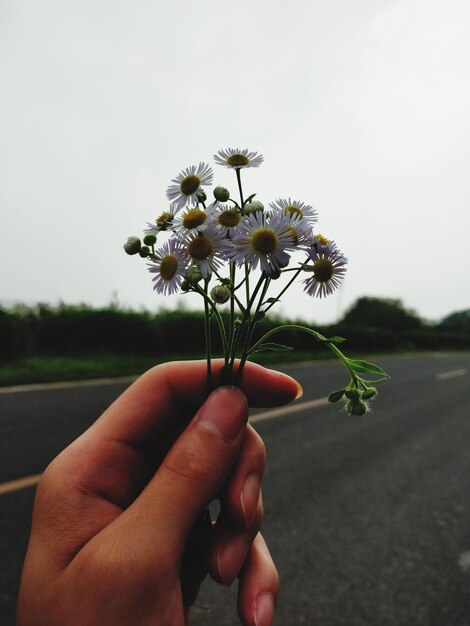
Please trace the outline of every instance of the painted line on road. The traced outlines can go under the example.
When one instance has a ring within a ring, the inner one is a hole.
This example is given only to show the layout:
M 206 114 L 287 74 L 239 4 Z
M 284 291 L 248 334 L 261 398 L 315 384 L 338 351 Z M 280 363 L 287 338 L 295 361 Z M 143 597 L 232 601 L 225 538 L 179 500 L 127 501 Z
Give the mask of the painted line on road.
M 295 403 L 287 406 L 269 410 L 256 414 L 249 419 L 250 423 L 254 423 L 303 411 L 324 406 L 329 404 L 327 397 L 299 403 Z M 0 496 L 34 486 L 40 481 L 41 473 L 10 481 L 4 483 L 0 483 Z
M 468 373 L 466 369 L 457 369 L 459 370 L 454 370 L 446 372 L 442 372 L 442 373 L 436 375 L 436 379 L 439 380 L 445 380 L 454 378 L 464 376 Z
M 461 553 L 458 559 L 458 563 L 461 569 L 464 574 L 470 574 L 470 551 L 466 551 L 466 552 Z
M 95 386 L 108 385 L 123 383 L 133 383 L 139 376 L 124 376 L 122 377 L 92 379 L 77 381 L 69 381 L 46 383 L 28 384 L 4 387 L 0 387 L 0 394 L 48 390 L 65 389 L 69 388 Z
M 42 474 L 37 474 L 25 477 L 0 484 L 0 495 L 2 495 L 13 492 L 21 490 L 29 487 L 34 486 L 38 483 L 40 478 Z
M 254 423 L 298 412 L 327 405 L 329 405 L 327 397 L 299 403 L 294 403 L 287 406 L 273 409 L 253 415 L 250 419 L 250 423 Z

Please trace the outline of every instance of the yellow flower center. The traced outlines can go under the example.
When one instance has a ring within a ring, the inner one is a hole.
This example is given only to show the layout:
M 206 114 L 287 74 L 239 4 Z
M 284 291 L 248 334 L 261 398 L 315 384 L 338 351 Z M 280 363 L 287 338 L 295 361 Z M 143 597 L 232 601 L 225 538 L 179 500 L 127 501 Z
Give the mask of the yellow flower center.
M 177 271 L 178 265 L 178 258 L 174 255 L 167 255 L 162 258 L 159 271 L 161 278 L 169 282 L 175 275 Z
M 211 241 L 208 237 L 204 236 L 199 236 L 189 242 L 188 247 L 188 251 L 190 255 L 193 259 L 199 260 L 203 260 L 208 258 L 212 254 L 213 250 L 213 246 Z
M 324 259 L 318 259 L 314 262 L 313 269 L 313 273 L 314 277 L 317 281 L 321 283 L 325 283 L 329 281 L 333 275 L 334 271 L 334 266 L 330 259 L 322 258 Z
M 183 224 L 184 228 L 188 229 L 192 229 L 196 228 L 200 226 L 205 222 L 207 218 L 207 214 L 203 210 L 196 208 L 190 210 L 184 215 L 183 220 Z
M 184 195 L 189 196 L 195 193 L 199 187 L 201 182 L 200 178 L 193 174 L 187 176 L 181 181 L 180 186 L 181 191 Z
M 172 217 L 171 213 L 167 211 L 163 211 L 157 218 L 156 221 L 157 225 L 161 225 L 166 223 L 167 222 L 171 221 Z
M 287 205 L 284 207 L 284 211 L 292 216 L 294 216 L 298 215 L 300 218 L 304 216 L 300 208 L 296 206 L 292 205 Z
M 319 234 L 317 235 L 316 236 L 316 240 L 323 246 L 329 245 L 328 244 L 332 241 L 320 234 Z
M 259 228 L 252 236 L 252 244 L 255 250 L 264 254 L 269 254 L 274 252 L 277 248 L 278 238 L 276 234 L 273 230 L 266 228 Z
M 220 213 L 218 217 L 218 223 L 222 226 L 228 228 L 237 226 L 239 223 L 241 218 L 239 212 L 234 209 L 230 209 Z
M 233 154 L 227 158 L 227 164 L 232 167 L 240 167 L 247 166 L 250 162 L 247 156 L 240 154 Z

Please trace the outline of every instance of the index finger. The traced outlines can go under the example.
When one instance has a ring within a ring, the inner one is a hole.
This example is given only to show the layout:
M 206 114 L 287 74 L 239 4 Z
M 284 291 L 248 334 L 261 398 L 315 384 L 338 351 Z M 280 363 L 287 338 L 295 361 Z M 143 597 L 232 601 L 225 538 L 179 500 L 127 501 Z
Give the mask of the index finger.
M 152 439 L 177 418 L 191 417 L 207 397 L 207 361 L 177 361 L 156 366 L 144 374 L 136 381 L 111 405 L 92 427 L 95 436 L 100 436 L 134 446 L 138 446 Z M 259 365 L 247 362 L 240 387 L 246 396 L 250 407 L 266 407 L 281 406 L 288 403 L 301 395 L 302 390 L 299 384 L 292 378 L 283 373 L 267 369 Z M 213 361 L 213 374 L 215 386 L 220 383 L 220 371 L 224 363 L 222 359 Z

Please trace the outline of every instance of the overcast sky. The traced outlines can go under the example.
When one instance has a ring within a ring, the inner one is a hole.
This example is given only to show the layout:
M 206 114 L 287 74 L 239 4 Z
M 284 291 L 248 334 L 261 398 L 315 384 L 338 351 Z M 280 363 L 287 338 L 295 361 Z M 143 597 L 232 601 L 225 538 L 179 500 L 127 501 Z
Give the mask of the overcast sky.
M 137 234 L 167 206 L 165 192 L 170 181 L 182 168 L 202 160 L 212 164 L 212 154 L 222 147 L 245 147 L 265 155 L 263 167 L 246 171 L 244 188 L 264 202 L 288 196 L 313 204 L 319 213 L 318 231 L 334 239 L 349 260 L 348 273 L 340 292 L 323 301 L 313 300 L 295 288 L 280 308 L 283 314 L 321 322 L 334 321 L 361 295 L 397 298 L 431 321 L 470 306 L 469 217 L 470 201 L 470 2 L 466 0 L 255 0 L 186 2 L 97 0 L 0 0 L 0 301 L 107 304 L 115 291 L 121 304 L 152 309 L 175 306 L 181 298 L 156 296 L 144 264 L 124 254 L 122 245 L 128 235 Z M 215 181 L 235 189 L 234 173 L 214 165 Z

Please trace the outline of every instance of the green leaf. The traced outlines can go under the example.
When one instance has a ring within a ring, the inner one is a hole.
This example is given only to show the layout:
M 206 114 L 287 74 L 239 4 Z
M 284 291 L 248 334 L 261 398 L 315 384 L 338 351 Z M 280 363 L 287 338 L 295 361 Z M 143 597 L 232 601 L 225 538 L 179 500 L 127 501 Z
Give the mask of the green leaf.
M 256 350 L 252 351 L 249 352 L 250 355 L 255 353 L 257 352 L 269 350 L 278 352 L 291 350 L 293 349 L 292 347 L 281 344 L 273 343 L 264 343 L 266 344 L 261 344 Z
M 255 321 L 259 321 L 263 319 L 265 317 L 265 313 L 263 311 L 259 311 L 255 314 L 254 319 Z
M 366 361 L 347 358 L 348 363 L 353 370 L 359 373 L 370 374 L 375 374 L 383 376 L 389 378 L 389 376 L 383 369 L 376 365 Z
M 280 298 L 269 297 L 265 302 L 264 300 L 263 305 L 266 304 L 273 304 L 280 301 Z
M 373 398 L 377 393 L 377 389 L 373 387 L 368 387 L 363 391 L 362 396 L 363 399 L 366 400 Z
M 332 392 L 329 394 L 328 399 L 329 402 L 332 403 L 338 402 L 343 396 L 345 391 L 345 389 L 341 389 Z
M 255 193 L 251 195 L 244 201 L 244 205 L 247 205 L 245 204 L 250 203 L 257 194 Z
M 321 339 L 324 343 L 329 343 L 338 344 L 342 343 L 347 340 L 346 339 L 342 337 L 338 336 L 332 336 L 334 337 Z

